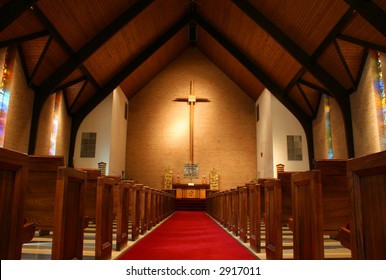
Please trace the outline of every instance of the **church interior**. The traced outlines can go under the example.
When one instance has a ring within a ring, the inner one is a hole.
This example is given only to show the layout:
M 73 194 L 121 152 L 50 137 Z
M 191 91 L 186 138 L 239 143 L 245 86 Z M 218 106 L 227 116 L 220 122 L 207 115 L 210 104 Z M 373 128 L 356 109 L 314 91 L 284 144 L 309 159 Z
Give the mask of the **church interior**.
M 21 1 L 1 0 L 0 5 L 0 58 L 2 78 L 0 88 L 0 222 L 3 226 L 0 259 L 119 259 L 123 252 L 154 232 L 177 213 L 203 212 L 258 259 L 386 259 L 386 100 L 384 84 L 386 69 L 386 0 L 120 0 L 101 1 L 93 0 L 25 0 Z

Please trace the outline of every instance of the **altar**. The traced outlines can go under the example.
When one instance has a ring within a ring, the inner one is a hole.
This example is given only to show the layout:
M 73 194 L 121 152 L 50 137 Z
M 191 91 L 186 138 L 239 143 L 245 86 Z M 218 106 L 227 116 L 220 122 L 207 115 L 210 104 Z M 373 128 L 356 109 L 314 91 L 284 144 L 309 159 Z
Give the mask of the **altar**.
M 202 184 L 182 183 L 173 183 L 172 188 L 176 190 L 176 199 L 206 199 L 206 191 L 210 189 L 210 185 L 208 184 Z

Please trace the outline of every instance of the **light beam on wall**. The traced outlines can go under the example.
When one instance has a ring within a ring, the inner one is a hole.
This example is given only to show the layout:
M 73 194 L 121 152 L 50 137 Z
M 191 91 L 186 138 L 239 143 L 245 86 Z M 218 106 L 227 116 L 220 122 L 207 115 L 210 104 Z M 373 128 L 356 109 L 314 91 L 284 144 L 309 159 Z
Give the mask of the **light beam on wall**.
M 0 88 L 0 147 L 3 147 L 4 143 L 5 133 L 6 124 L 8 109 L 9 104 L 10 94 L 9 90 L 7 89 L 7 85 L 9 77 L 8 61 L 9 57 L 8 52 L 8 48 L 5 53 L 5 57 L 3 66 L 2 73 Z

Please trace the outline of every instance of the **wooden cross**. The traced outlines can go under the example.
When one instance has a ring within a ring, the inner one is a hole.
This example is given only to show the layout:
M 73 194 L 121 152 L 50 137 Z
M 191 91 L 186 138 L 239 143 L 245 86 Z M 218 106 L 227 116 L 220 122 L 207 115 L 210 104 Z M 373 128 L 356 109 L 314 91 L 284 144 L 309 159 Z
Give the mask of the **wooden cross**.
M 174 99 L 174 101 L 179 102 L 186 102 L 189 104 L 190 108 L 190 164 L 194 164 L 194 106 L 196 102 L 209 102 L 211 101 L 207 98 L 197 98 L 194 96 L 193 85 L 193 81 L 191 81 L 190 84 L 190 95 L 186 98 L 178 98 Z

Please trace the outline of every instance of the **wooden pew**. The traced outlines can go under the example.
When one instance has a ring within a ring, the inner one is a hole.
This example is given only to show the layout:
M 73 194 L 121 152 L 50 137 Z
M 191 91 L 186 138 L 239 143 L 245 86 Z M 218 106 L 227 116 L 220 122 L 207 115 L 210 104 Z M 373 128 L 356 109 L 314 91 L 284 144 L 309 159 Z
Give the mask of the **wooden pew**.
M 95 259 L 111 259 L 112 251 L 113 227 L 114 217 L 113 213 L 114 203 L 113 187 L 119 184 L 120 178 L 116 177 L 103 176 L 98 178 L 97 187 L 97 197 L 96 220 L 96 230 L 95 253 Z
M 248 240 L 248 222 L 249 216 L 248 209 L 249 211 L 248 198 L 248 188 L 245 186 L 239 186 L 238 189 L 238 193 L 239 195 L 238 200 L 239 216 L 238 214 L 239 228 L 239 237 L 242 242 L 247 242 Z
M 96 218 L 96 201 L 97 185 L 97 181 L 98 177 L 102 176 L 101 174 L 101 170 L 97 168 L 79 168 L 79 169 L 87 172 L 87 178 L 86 191 L 85 198 L 86 196 L 85 209 L 85 217 L 87 221 L 94 222 L 95 224 Z
M 114 186 L 114 207 L 116 222 L 116 250 L 119 251 L 127 245 L 129 233 L 129 221 L 131 208 L 130 204 L 131 200 L 131 192 L 130 190 L 133 185 L 133 182 L 119 182 L 119 184 Z
M 347 183 L 347 160 L 318 160 L 316 162 L 315 169 L 321 171 L 322 194 L 323 202 L 323 228 L 324 234 L 328 234 L 335 238 L 337 238 L 340 228 L 346 225 L 349 221 L 349 193 Z
M 1 148 L 0 149 L 0 225 L 1 223 L 0 232 L 0 259 L 20 259 L 21 257 L 24 219 L 25 195 L 28 176 L 28 165 L 29 163 L 27 155 Z
M 145 186 L 141 188 L 140 197 L 140 233 L 143 235 L 147 233 L 148 227 L 147 222 L 148 224 L 148 192 L 149 187 Z
M 291 176 L 294 174 L 299 173 L 299 171 L 291 171 L 287 172 L 279 172 L 278 174 L 278 178 L 281 182 L 282 190 L 281 188 L 282 194 L 282 221 L 283 225 L 289 225 L 291 229 L 292 227 L 291 223 L 292 217 L 292 195 L 291 180 Z
M 324 259 L 323 222 L 322 193 L 321 174 L 319 170 L 307 171 L 291 175 L 292 193 L 292 200 L 294 229 L 293 234 L 293 251 L 294 259 L 305 259 L 309 260 L 318 259 Z
M 143 185 L 141 184 L 135 184 L 130 188 L 130 192 L 131 202 L 130 201 L 131 209 L 131 240 L 134 241 L 139 237 L 140 233 L 140 214 L 141 216 L 140 207 L 140 196 Z
M 52 250 L 51 258 L 54 260 L 73 259 L 82 259 L 83 253 L 84 229 L 85 190 L 86 186 L 87 176 L 86 172 L 62 166 L 57 169 L 57 180 L 55 197 L 55 201 Z
M 232 188 L 231 191 L 231 202 L 232 200 L 231 209 L 231 230 L 235 236 L 238 236 L 239 230 L 239 225 L 238 221 L 239 215 L 239 200 L 238 189 L 236 188 Z
M 265 209 L 265 241 L 266 257 L 268 260 L 275 259 L 283 259 L 282 227 L 282 202 L 281 184 L 280 180 L 268 180 L 264 182 Z
M 351 234 L 352 259 L 371 259 L 386 260 L 386 220 L 385 216 L 386 210 L 386 151 L 381 152 L 349 160 L 347 164 L 348 174 L 348 183 L 350 194 Z
M 232 229 L 232 199 L 231 190 L 226 190 L 225 193 L 226 217 L 226 222 L 225 226 L 228 231 L 231 231 Z
M 249 217 L 249 238 L 250 246 L 253 250 L 257 252 L 261 252 L 261 209 L 260 204 L 261 200 L 260 195 L 261 197 L 261 185 L 256 183 L 247 184 L 248 191 Z
M 51 156 L 29 155 L 29 171 L 26 194 L 26 202 L 25 215 L 27 220 L 34 222 L 36 226 L 36 230 L 39 230 L 40 236 L 47 235 L 53 230 L 54 220 L 54 211 L 55 197 L 57 182 L 57 172 L 59 167 L 64 165 L 64 160 L 63 156 Z

